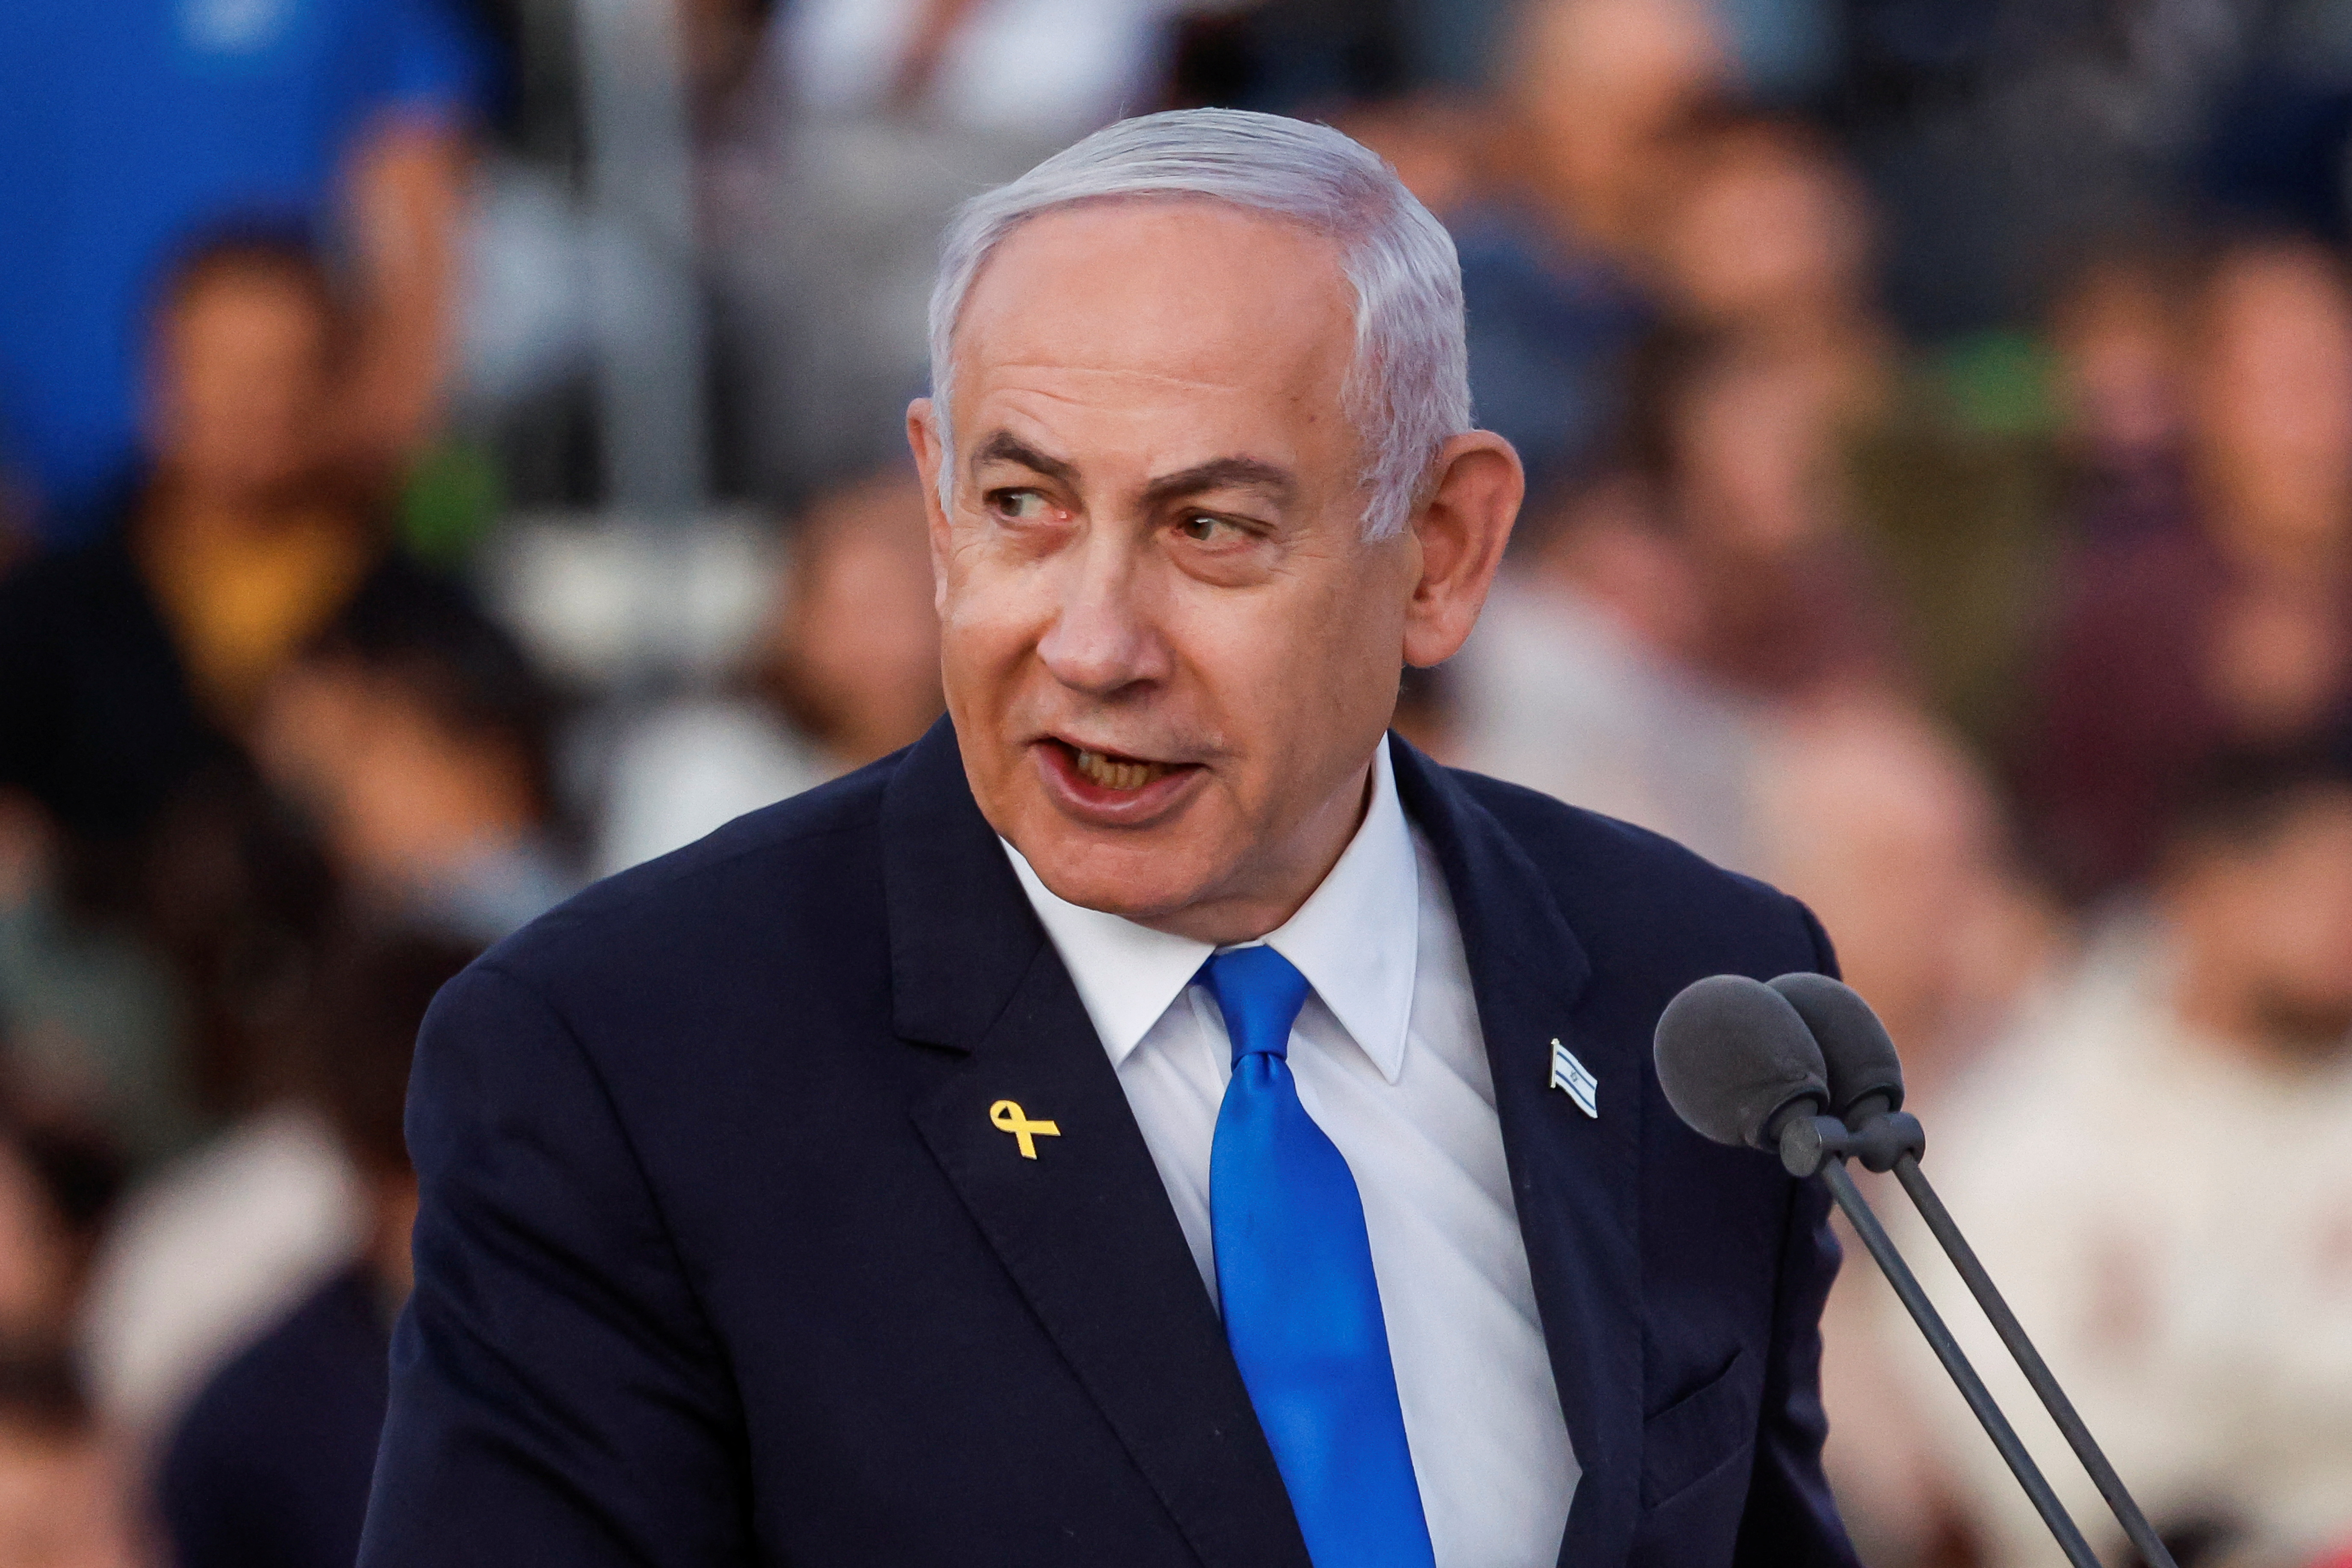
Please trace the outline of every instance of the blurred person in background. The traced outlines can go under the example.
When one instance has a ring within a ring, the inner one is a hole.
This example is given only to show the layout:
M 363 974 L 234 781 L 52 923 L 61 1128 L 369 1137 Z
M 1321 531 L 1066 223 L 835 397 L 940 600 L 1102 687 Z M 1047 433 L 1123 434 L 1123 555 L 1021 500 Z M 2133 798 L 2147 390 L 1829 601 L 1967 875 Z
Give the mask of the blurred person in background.
M 320 415 L 351 372 L 348 321 L 323 271 L 307 251 L 271 237 L 229 238 L 187 257 L 163 297 L 152 361 L 152 475 L 121 528 L 87 544 L 44 556 L 0 584 L 0 779 L 37 804 L 54 840 L 45 965 L 18 965 L 52 993 L 69 981 L 83 928 L 123 931 L 166 994 L 151 1034 L 73 1053 L 45 1047 L 49 1082 L 27 1086 L 37 1099 L 71 1098 L 73 1068 L 88 1081 L 74 1107 L 115 1133 L 144 1164 L 184 1149 L 208 1117 L 237 1116 L 234 1131 L 136 1201 L 98 1267 L 89 1341 L 100 1406 L 135 1431 L 169 1407 L 180 1368 L 347 1239 L 357 1202 L 316 1124 L 287 1110 L 272 1053 L 298 1003 L 340 871 L 374 890 L 379 863 L 310 831 L 273 793 L 248 749 L 257 733 L 276 736 L 284 679 L 333 631 L 367 646 L 451 640 L 450 661 L 498 642 L 460 592 L 391 549 L 374 497 L 339 474 Z M 376 790 L 415 812 L 448 804 L 445 762 L 388 708 L 351 752 L 386 763 Z M 182 1237 L 196 1273 L 139 1262 L 171 1254 L 161 1235 Z M 526 897 L 532 913 L 561 889 Z
M 114 1192 L 113 1173 L 91 1159 L 85 1146 L 26 1122 L 12 1106 L 0 1121 L 0 1365 L 52 1360 L 68 1351 L 92 1248 Z
M 145 1160 L 185 1145 L 208 1100 L 230 1091 L 247 1067 L 250 986 L 279 973 L 284 936 L 321 906 L 314 866 L 281 830 L 234 739 L 271 668 L 363 582 L 384 551 L 363 503 L 330 478 L 318 415 L 344 374 L 345 319 L 321 269 L 304 248 L 272 236 L 226 237 L 182 258 L 159 297 L 147 362 L 149 478 L 117 526 L 89 543 L 47 553 L 0 583 L 0 786 L 37 809 L 47 866 L 6 965 L 51 1018 L 38 1037 L 51 1082 L 28 1089 L 80 1105 Z M 105 1007 L 49 1006 L 76 993 L 110 999 Z
M 313 829 L 350 906 L 381 916 L 425 921 L 468 934 L 487 946 L 552 907 L 578 885 L 552 832 L 551 697 L 518 644 L 451 585 L 421 574 L 383 578 L 352 599 L 328 627 L 277 672 L 259 701 L 248 732 L 262 777 Z
M 310 1041 L 312 1084 L 364 1196 L 364 1230 L 353 1257 L 216 1373 L 193 1403 L 169 1442 L 156 1486 L 175 1568 L 347 1568 L 356 1555 L 386 1398 L 390 1328 L 412 1280 L 409 1245 L 417 1190 L 401 1131 L 406 1084 L 415 1035 L 433 995 L 479 951 L 463 940 L 415 929 L 366 929 L 347 936 L 321 980 Z
M 1732 91 L 1731 62 L 1711 8 L 1684 0 L 1528 0 L 1506 58 L 1502 93 L 1514 131 L 1515 176 L 1541 205 L 1554 237 L 1591 248 L 1624 265 L 1647 269 L 1654 245 L 1655 190 L 1671 165 L 1674 135 L 1693 114 Z
M 1167 22 L 1188 10 L 1206 9 L 1199 0 L 798 0 L 786 17 L 781 41 L 788 52 L 793 95 L 811 110 L 828 117 L 890 110 L 972 132 L 1014 129 L 1068 141 L 1150 100 L 1165 63 Z M 1007 93 L 1003 84 L 1015 76 L 1026 89 Z
M 512 642 L 445 584 L 422 576 L 376 583 L 275 676 L 251 727 L 261 773 L 322 844 L 347 921 L 440 930 L 478 949 L 551 907 L 576 885 L 549 826 L 548 704 L 539 680 Z M 201 1149 L 161 1173 L 132 1198 L 100 1259 L 83 1335 L 98 1395 L 110 1420 L 141 1444 L 153 1438 L 218 1359 L 364 1241 L 372 1225 L 369 1189 L 297 1076 L 255 1087 L 255 1105 Z
M 124 8 L 37 0 L 0 9 L 0 458 L 32 496 L 39 538 L 57 545 L 93 537 L 115 522 L 109 504 L 137 466 L 143 310 L 190 238 L 236 214 L 257 213 L 339 241 L 357 299 L 350 376 L 307 413 L 338 458 L 379 475 L 394 473 L 435 420 L 450 344 L 456 237 L 460 220 L 469 124 L 484 95 L 487 60 L 450 0 L 199 0 Z
M 190 1084 L 170 1058 L 178 1015 L 171 977 L 132 932 L 91 925 L 68 909 L 74 890 L 59 884 L 68 864 L 55 822 L 37 801 L 20 791 L 0 788 L 0 1040 L 5 1040 L 6 1097 L 30 1124 L 78 1128 L 113 1148 L 115 1156 L 152 1157 L 190 1135 L 195 1113 Z
M 2235 752 L 2210 763 L 2168 828 L 2151 893 L 2152 921 L 2106 931 L 2070 976 L 1936 1118 L 1935 1180 L 2092 1428 L 2160 1530 L 2203 1521 L 2245 1561 L 2298 1567 L 2352 1542 L 2352 769 L 2333 752 Z M 1885 1291 L 1878 1296 L 1886 1363 L 1906 1373 L 1994 1568 L 2046 1561 L 2051 1548 L 2034 1514 Z M 2078 1520 L 2095 1531 L 2107 1522 L 2094 1492 L 1976 1313 L 1958 1310 L 1952 1323 Z M 1922 1237 L 1907 1249 L 1941 1300 L 1958 1300 L 1958 1283 Z
M 1520 524 L 1513 555 L 1493 587 L 1478 628 L 1463 652 L 1445 667 L 1452 708 L 1444 760 L 1667 834 L 1724 866 L 1751 870 L 1759 862 L 1754 801 L 1757 724 L 1745 704 L 1690 664 L 1705 607 L 1688 551 L 1666 517 L 1656 474 L 1623 465 L 1609 468 Z
M 78 1329 L 77 1351 L 89 1373 L 91 1398 L 106 1425 L 142 1468 L 197 1390 L 224 1362 L 363 1247 L 369 1231 L 369 1194 L 310 1098 L 283 1091 L 129 1193 L 96 1254 Z
M 2050 336 L 2056 364 L 2062 434 L 2073 476 L 2070 521 L 2077 537 L 2103 543 L 2186 526 L 2190 514 L 2188 465 L 2190 279 L 2185 259 L 2171 249 L 2144 244 L 2095 258 L 2069 280 L 2053 310 Z
M 1610 443 L 1584 435 L 1566 468 L 1529 465 L 1538 482 L 1628 467 L 1643 475 L 1701 601 L 1680 623 L 1675 655 L 1726 688 L 1775 699 L 1853 677 L 1885 660 L 1891 642 L 1856 542 L 1845 460 L 1852 437 L 1884 405 L 1892 344 L 1870 301 L 1868 219 L 1860 189 L 1822 141 L 1792 123 L 1721 109 L 1730 80 L 1710 23 L 1702 12 L 1606 0 L 1553 0 L 1528 8 L 1516 88 L 1524 187 L 1541 195 L 1554 232 L 1579 236 L 1643 294 L 1638 312 L 1601 359 Z M 1476 350 L 1479 307 L 1465 241 L 1465 281 L 1473 326 L 1473 382 L 1483 415 L 1495 399 Z M 1554 403 L 1583 396 L 1576 378 L 1556 364 L 1529 385 Z M 1524 338 L 1530 322 L 1501 323 Z
M 1826 132 L 1791 115 L 1719 107 L 1694 116 L 1678 134 L 1656 221 L 1662 297 L 1684 329 L 1714 344 L 1692 374 L 1690 444 L 1702 563 L 1717 601 L 1717 676 L 1736 685 L 1794 689 L 1811 685 L 1801 637 L 1809 601 L 1829 605 L 1833 636 L 1863 639 L 1842 656 L 1874 677 L 1899 675 L 1915 700 L 1978 741 L 2003 731 L 2033 628 L 2051 511 L 2048 454 L 2001 395 L 1907 351 L 1878 300 L 1878 216 L 1869 188 Z
M 1658 474 L 1702 602 L 1685 656 L 1723 686 L 1775 703 L 1819 701 L 1825 693 L 1911 679 L 1896 602 L 1864 525 L 1853 472 L 1855 444 L 1887 418 L 1895 376 L 1895 342 L 1872 298 L 1872 217 L 1862 188 L 1825 140 L 1792 121 L 1721 110 L 1688 117 L 1664 153 L 1669 177 L 1654 214 L 1659 289 L 1675 324 L 1653 339 L 1632 367 L 1633 446 Z
M 1689 116 L 1727 89 L 1729 62 L 1706 7 L 1676 0 L 1528 0 L 1500 58 L 1496 129 L 1476 162 L 1483 178 L 1438 212 L 1454 234 L 1463 262 L 1472 381 L 1481 423 L 1509 438 L 1526 460 L 1534 494 L 1573 481 L 1622 415 L 1626 363 L 1654 312 L 1656 192 L 1670 171 L 1675 133 Z
M 1904 1053 L 1907 1104 L 1941 1128 L 1940 1109 L 1968 1091 L 1985 1058 L 2067 954 L 2067 929 L 2017 864 L 2004 812 L 1986 770 L 1947 728 L 1894 692 L 1881 690 L 1784 713 L 1759 729 L 1753 807 L 1764 872 L 1794 888 L 1838 930 L 1843 976 L 1874 1005 Z M 1823 1319 L 1822 1396 L 1832 1431 L 1823 1458 L 1863 1557 L 1878 1568 L 1918 1568 L 1967 1562 L 1958 1515 L 1934 1438 L 1911 1401 L 1891 1395 L 1909 1346 L 1890 1342 L 1880 1319 L 1892 1303 L 1875 1269 L 1853 1265 L 1861 1245 L 1840 1219 L 1838 1228 L 1850 1262 L 1834 1285 Z M 1903 1204 L 1889 1178 L 1861 1175 L 1874 1205 Z
M 2214 260 L 2197 301 L 2190 392 L 2193 510 L 2187 524 L 2087 543 L 2070 566 L 2035 683 L 2034 705 L 2019 752 L 2020 791 L 2036 852 L 2063 893 L 2083 901 L 2122 889 L 2148 870 L 2172 797 L 2209 755 L 2232 745 L 2283 743 L 2324 731 L 2352 701 L 2352 306 L 2340 259 L 2315 242 L 2283 237 L 2230 244 Z
M 1886 398 L 1897 344 L 1873 301 L 1874 219 L 1867 192 L 1822 133 L 1795 119 L 1741 112 L 1701 115 L 1675 139 L 1674 183 L 1655 221 L 1662 289 L 1679 319 L 1698 329 L 1738 337 L 1809 366 L 1848 424 L 1872 416 Z
M 68 925 L 129 931 L 161 963 L 172 994 L 161 1030 L 92 1051 L 87 1066 L 101 1097 L 92 1111 L 145 1158 L 184 1145 L 199 1111 L 249 1104 L 260 1021 L 290 992 L 305 941 L 328 901 L 331 872 L 253 772 L 246 742 L 276 677 L 299 650 L 356 605 L 462 597 L 392 549 L 379 491 L 357 485 L 336 460 L 331 410 L 354 374 L 355 323 L 319 261 L 300 245 L 270 234 L 228 235 L 182 258 L 160 298 L 149 360 L 149 474 L 118 527 L 89 543 L 47 554 L 0 584 L 0 784 L 35 800 L 58 830 L 57 887 Z M 67 952 L 76 933 L 66 931 L 49 947 Z
M 1893 348 L 1869 301 L 1867 216 L 1861 190 L 1818 138 L 1790 121 L 1709 110 L 1693 89 L 1655 128 L 1646 163 L 1665 184 L 1642 216 L 1659 301 L 1680 323 L 1654 332 L 1627 362 L 1618 443 L 1549 506 L 1537 509 L 1460 667 L 1461 756 L 1469 764 L 1671 834 L 1726 864 L 1756 869 L 1768 851 L 1756 819 L 1762 700 L 1772 704 L 1885 678 L 1892 662 L 1887 618 L 1853 539 L 1843 448 L 1884 398 Z M 1558 29 L 1577 16 L 1570 6 L 1530 13 Z
M 334 479 L 319 416 L 349 373 L 350 321 L 319 262 L 298 242 L 259 233 L 222 238 L 183 257 L 159 297 L 147 358 L 149 478 L 117 526 L 93 543 L 47 556 L 0 584 L 0 779 L 30 794 L 71 834 L 100 842 L 136 839 L 190 777 L 227 753 L 274 668 L 334 615 L 385 552 L 363 501 Z
M 919 481 L 910 468 L 897 468 L 838 487 L 820 498 L 796 524 L 776 604 L 737 694 L 682 700 L 645 716 L 622 737 L 609 773 L 596 846 L 596 868 L 606 875 L 683 846 L 734 818 L 879 758 L 918 739 L 942 710 L 937 622 Z
M 1682 658 L 1726 689 L 1768 703 L 1816 702 L 1843 691 L 1906 679 L 1895 616 L 1865 542 L 1857 534 L 1846 457 L 1847 425 L 1838 386 L 1805 357 L 1744 335 L 1698 332 L 1664 334 L 1649 345 L 1635 371 L 1634 460 L 1660 478 L 1663 502 L 1695 584 L 1698 611 L 1685 621 Z
M 148 1561 L 117 1457 L 94 1421 L 69 1365 L 55 1359 L 0 1359 L 0 1568 L 139 1568 Z
M 1904 1050 L 1908 1097 L 1926 1111 L 1965 1081 L 1986 1047 L 2010 1026 L 2014 1011 L 2065 952 L 2064 927 L 2016 861 L 2001 804 L 1985 767 L 1946 727 L 1894 691 L 1877 691 L 1812 709 L 1779 713 L 1759 731 L 1754 800 L 1761 868 L 1841 923 L 1840 963 L 1848 982 L 1869 999 Z
M 939 232 L 958 203 L 1105 121 L 1150 106 L 1160 94 L 1177 16 L 1205 7 L 1202 0 L 803 0 L 773 9 L 754 60 L 705 145 L 704 214 L 717 296 L 714 347 L 730 399 L 719 449 L 739 462 L 751 492 L 788 509 L 899 455 L 903 405 L 923 389 L 929 349 L 921 326 Z M 689 37 L 712 32 L 701 18 L 730 8 L 712 2 L 687 7 Z

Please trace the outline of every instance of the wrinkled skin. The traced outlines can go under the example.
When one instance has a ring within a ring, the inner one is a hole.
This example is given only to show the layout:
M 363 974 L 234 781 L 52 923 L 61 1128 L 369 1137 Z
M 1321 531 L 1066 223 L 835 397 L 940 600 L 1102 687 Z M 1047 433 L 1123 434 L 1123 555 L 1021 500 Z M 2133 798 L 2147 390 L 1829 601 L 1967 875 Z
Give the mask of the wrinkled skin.
M 1370 757 L 1394 708 L 1401 668 L 1449 658 L 1473 628 L 1524 489 L 1517 458 L 1497 436 L 1469 431 L 1443 447 L 1407 530 L 1392 539 L 1364 540 L 1363 453 L 1340 399 L 1354 345 L 1351 292 L 1334 245 L 1291 223 L 1204 200 L 1152 198 L 1082 204 L 1033 218 L 999 245 L 971 290 L 954 337 L 953 442 L 944 442 L 928 400 L 909 408 L 909 437 L 928 489 L 946 697 L 972 790 L 984 814 L 1059 897 L 1203 941 L 1246 942 L 1281 924 L 1321 881 L 1361 820 Z M 951 460 L 951 503 L 942 508 L 935 481 Z

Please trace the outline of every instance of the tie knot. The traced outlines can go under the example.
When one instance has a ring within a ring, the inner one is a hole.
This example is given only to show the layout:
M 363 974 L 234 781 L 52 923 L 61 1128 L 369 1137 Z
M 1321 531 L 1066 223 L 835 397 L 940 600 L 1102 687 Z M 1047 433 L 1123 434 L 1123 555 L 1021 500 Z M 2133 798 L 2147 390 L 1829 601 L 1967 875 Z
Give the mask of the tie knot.
M 1304 974 L 1272 947 L 1260 945 L 1221 952 L 1210 957 L 1201 972 L 1216 999 L 1226 1026 L 1236 1065 L 1246 1054 L 1262 1053 L 1286 1058 L 1289 1033 L 1310 987 Z

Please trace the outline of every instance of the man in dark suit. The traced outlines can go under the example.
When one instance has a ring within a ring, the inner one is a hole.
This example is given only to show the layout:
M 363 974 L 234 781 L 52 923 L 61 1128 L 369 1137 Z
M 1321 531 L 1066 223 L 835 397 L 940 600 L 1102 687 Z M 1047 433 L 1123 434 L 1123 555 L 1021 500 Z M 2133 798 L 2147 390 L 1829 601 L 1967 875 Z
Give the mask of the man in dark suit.
M 363 1568 L 418 1563 L 1277 1564 L 1340 1568 L 1852 1563 L 1819 1464 L 1818 1313 L 1836 1262 L 1822 1198 L 1761 1155 L 1704 1143 L 1664 1106 L 1647 1058 L 1660 1008 L 1699 975 L 1830 967 L 1827 940 L 1799 905 L 1636 830 L 1433 763 L 1384 731 L 1402 667 L 1449 658 L 1470 632 L 1520 500 L 1517 457 L 1468 419 L 1458 268 L 1444 232 L 1377 160 L 1334 132 L 1262 116 L 1196 110 L 1117 124 L 968 206 L 950 230 L 932 313 L 935 395 L 909 410 L 910 436 L 929 488 L 950 717 L 911 750 L 600 886 L 500 947 L 443 994 L 420 1043 L 408 1131 L 422 1184 L 415 1297 L 399 1331 Z

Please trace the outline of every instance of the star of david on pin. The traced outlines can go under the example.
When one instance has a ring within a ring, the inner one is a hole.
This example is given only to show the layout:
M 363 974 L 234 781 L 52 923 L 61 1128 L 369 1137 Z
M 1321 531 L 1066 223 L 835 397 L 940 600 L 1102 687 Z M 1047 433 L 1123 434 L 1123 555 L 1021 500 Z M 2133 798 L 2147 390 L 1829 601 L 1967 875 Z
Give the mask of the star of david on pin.
M 1054 1120 L 1029 1120 L 1020 1104 L 1008 1100 L 1001 1100 L 992 1104 L 988 1117 L 992 1125 L 1017 1139 L 1021 1158 L 1034 1161 L 1037 1158 L 1034 1139 L 1039 1136 L 1058 1137 L 1061 1132 Z
M 1586 1115 L 1597 1120 L 1597 1079 L 1557 1037 L 1550 1041 L 1551 1051 L 1549 1087 L 1565 1092 Z

